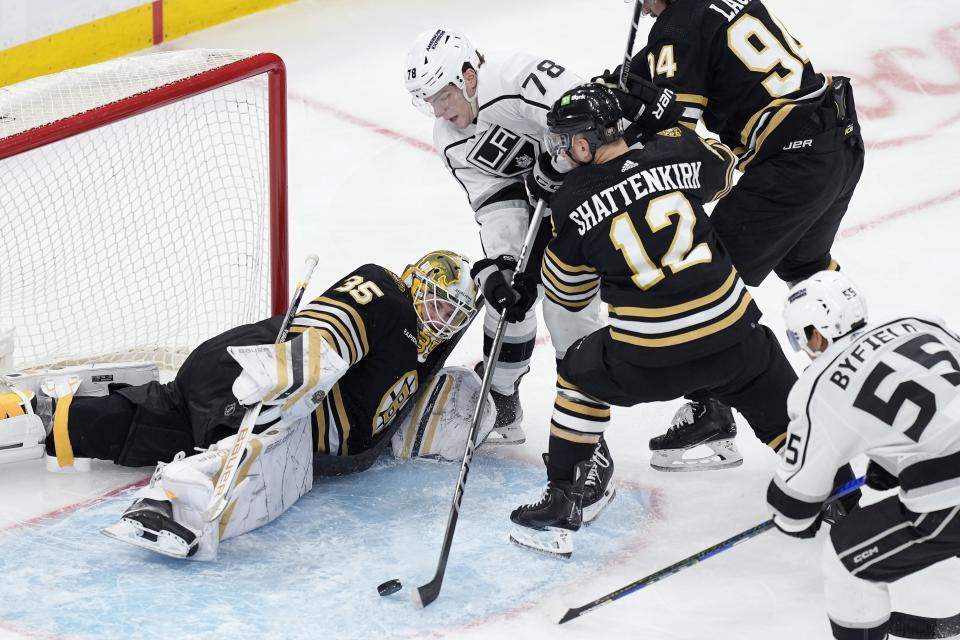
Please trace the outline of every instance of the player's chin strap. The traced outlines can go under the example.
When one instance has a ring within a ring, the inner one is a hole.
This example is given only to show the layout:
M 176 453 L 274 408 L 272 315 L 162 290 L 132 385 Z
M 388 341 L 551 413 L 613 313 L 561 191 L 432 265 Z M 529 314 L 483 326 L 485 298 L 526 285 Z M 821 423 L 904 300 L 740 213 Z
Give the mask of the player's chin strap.
M 768 530 L 775 527 L 773 518 L 690 556 L 656 572 L 605 595 L 582 606 L 568 609 L 559 621 L 561 625 L 590 611 L 612 602 L 661 580 L 731 548 Z M 852 480 L 841 486 L 835 494 L 825 502 L 831 503 L 860 488 L 864 482 L 864 477 L 859 477 Z

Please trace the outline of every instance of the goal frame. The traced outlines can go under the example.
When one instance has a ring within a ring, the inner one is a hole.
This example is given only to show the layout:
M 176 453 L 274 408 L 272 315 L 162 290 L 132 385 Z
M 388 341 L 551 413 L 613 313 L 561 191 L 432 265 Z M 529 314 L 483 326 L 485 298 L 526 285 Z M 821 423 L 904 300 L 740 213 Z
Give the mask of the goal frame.
M 284 63 L 278 55 L 271 53 L 258 53 L 249 57 L 67 117 L 13 135 L 0 141 L 0 160 L 4 159 L 159 108 L 216 89 L 266 73 L 268 80 L 268 141 L 270 208 L 270 306 L 272 314 L 282 314 L 287 307 L 288 267 L 288 229 L 286 105 L 286 76 Z

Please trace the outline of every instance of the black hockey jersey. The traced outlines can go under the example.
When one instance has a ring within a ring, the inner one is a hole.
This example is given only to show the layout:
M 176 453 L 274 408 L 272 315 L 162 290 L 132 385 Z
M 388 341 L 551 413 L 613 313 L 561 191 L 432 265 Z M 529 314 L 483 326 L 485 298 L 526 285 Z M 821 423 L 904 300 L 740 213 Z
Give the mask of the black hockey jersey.
M 785 143 L 797 137 L 800 129 L 822 100 L 828 86 L 827 79 L 815 72 L 803 47 L 759 0 L 676 0 L 657 18 L 649 34 L 646 47 L 638 53 L 632 68 L 634 72 L 643 72 L 645 62 L 652 82 L 673 90 L 679 103 L 684 107 L 683 123 L 694 127 L 699 119 L 739 156 L 739 169 L 744 170 L 752 163 L 781 149 Z
M 312 416 L 317 452 L 335 455 L 358 454 L 372 446 L 378 434 L 384 430 L 407 401 L 416 394 L 420 382 L 432 363 L 418 361 L 418 320 L 407 288 L 390 270 L 368 263 L 355 270 L 308 304 L 302 305 L 292 324 L 291 333 L 301 332 L 309 327 L 315 328 L 350 366 Z
M 634 149 L 606 163 L 583 166 L 571 171 L 551 201 L 555 236 L 548 247 L 541 267 L 546 296 L 571 311 L 584 308 L 598 291 L 609 307 L 609 336 L 624 347 L 618 357 L 646 366 L 666 366 L 714 353 L 739 342 L 761 315 L 718 239 L 702 206 L 730 190 L 735 157 L 729 149 L 680 126 L 657 134 L 641 149 Z

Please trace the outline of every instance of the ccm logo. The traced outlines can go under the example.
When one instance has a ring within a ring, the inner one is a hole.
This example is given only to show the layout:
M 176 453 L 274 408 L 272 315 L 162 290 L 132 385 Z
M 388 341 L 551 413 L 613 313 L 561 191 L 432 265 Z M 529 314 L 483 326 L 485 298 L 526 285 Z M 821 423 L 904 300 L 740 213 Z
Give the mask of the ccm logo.
M 858 564 L 878 553 L 879 553 L 879 546 L 875 546 L 853 557 L 853 564 Z
M 782 150 L 792 150 L 804 148 L 808 147 L 812 147 L 812 139 L 808 139 L 804 140 L 799 140 L 793 141 L 784 146 Z

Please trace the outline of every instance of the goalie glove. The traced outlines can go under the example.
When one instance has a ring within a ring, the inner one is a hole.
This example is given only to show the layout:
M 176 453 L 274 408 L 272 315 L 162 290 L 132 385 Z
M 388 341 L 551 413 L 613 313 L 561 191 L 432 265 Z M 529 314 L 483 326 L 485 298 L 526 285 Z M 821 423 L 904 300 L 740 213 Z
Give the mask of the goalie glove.
M 232 346 L 227 348 L 230 355 L 239 363 L 243 370 L 233 384 L 233 393 L 241 404 L 248 406 L 259 402 L 280 407 L 281 418 L 288 421 L 299 419 L 312 413 L 337 381 L 348 370 L 349 365 L 321 336 L 316 329 L 308 329 L 285 343 L 268 345 Z

